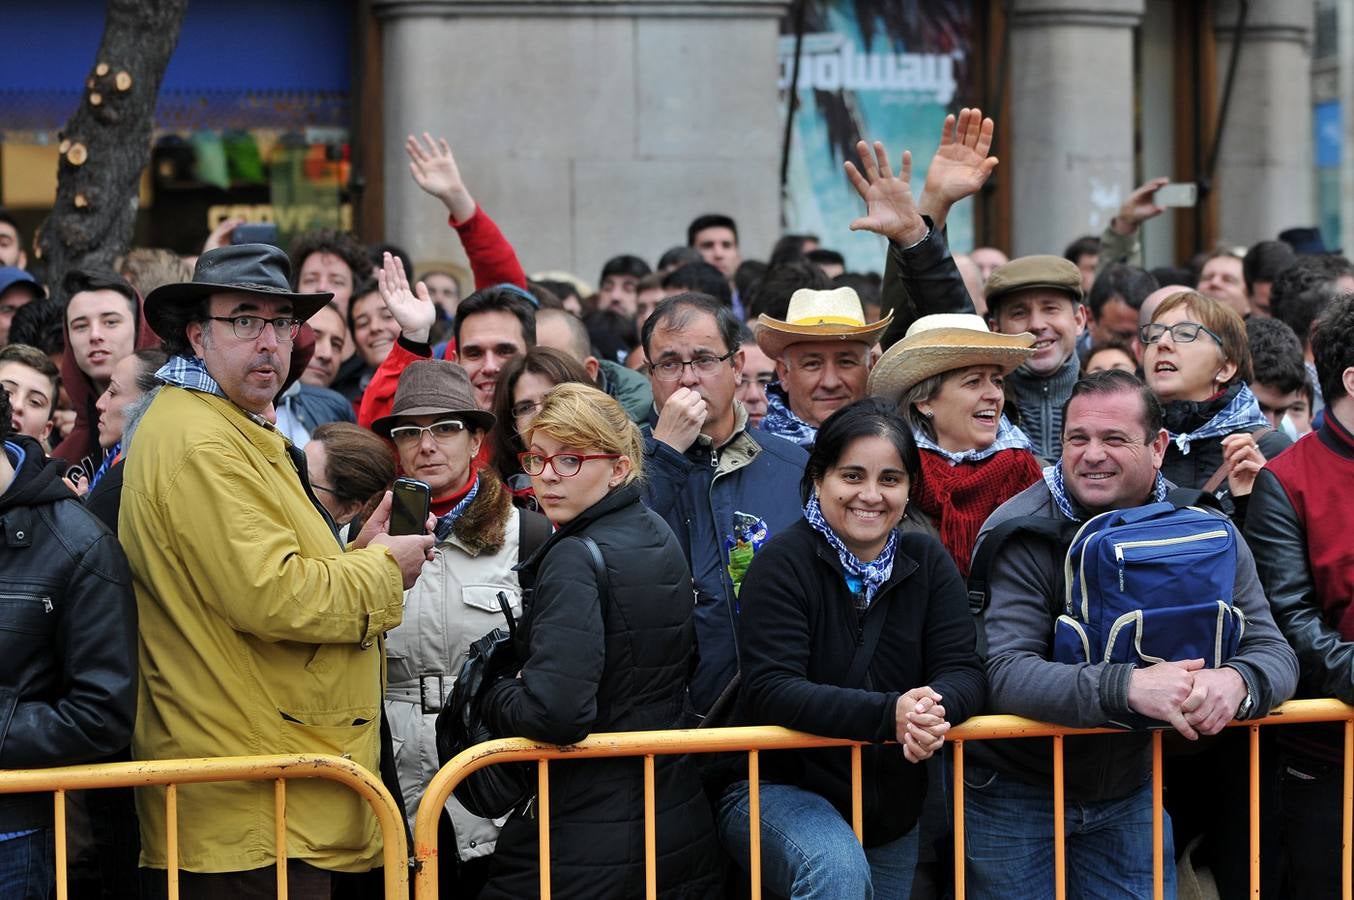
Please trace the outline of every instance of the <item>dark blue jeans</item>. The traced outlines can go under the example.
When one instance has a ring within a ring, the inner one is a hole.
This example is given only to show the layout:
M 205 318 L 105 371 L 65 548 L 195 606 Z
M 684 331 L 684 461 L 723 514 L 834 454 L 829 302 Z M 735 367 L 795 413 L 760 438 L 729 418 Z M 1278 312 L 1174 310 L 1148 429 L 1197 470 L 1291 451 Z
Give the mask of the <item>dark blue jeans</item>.
M 8 900 L 47 900 L 54 889 L 54 853 L 53 832 L 51 827 L 43 827 L 29 834 L 0 842 L 0 896 Z
M 1051 787 L 1034 786 L 984 767 L 969 765 L 965 772 L 965 846 L 968 859 L 966 896 L 971 900 L 1019 896 L 1024 900 L 1054 897 L 1053 803 Z M 1122 798 L 1097 802 L 1065 803 L 1066 873 L 1068 900 L 1151 898 L 1153 893 L 1151 782 Z M 1163 810 L 1164 897 L 1174 897 L 1176 881 L 1170 819 Z

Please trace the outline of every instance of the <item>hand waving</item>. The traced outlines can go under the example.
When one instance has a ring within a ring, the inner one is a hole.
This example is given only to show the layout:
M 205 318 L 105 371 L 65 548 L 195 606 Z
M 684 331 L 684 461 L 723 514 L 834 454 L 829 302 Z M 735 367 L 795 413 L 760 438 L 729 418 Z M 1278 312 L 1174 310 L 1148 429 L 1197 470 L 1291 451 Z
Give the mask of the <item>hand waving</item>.
M 866 230 L 882 235 L 904 247 L 911 246 L 926 236 L 927 227 L 916 207 L 909 184 L 911 172 L 911 153 L 904 150 L 899 176 L 894 177 L 884 145 L 880 142 L 874 142 L 872 156 L 870 147 L 863 140 L 856 145 L 865 175 L 850 161 L 845 162 L 845 170 L 848 178 L 866 204 L 866 215 L 853 221 L 850 230 Z
M 994 124 L 992 118 L 983 118 L 979 108 L 963 108 L 957 117 L 953 114 L 946 116 L 939 146 L 929 165 L 920 206 L 934 220 L 934 227 L 941 227 L 953 203 L 979 192 L 998 164 L 998 158 L 988 155 L 993 140 Z
M 431 327 L 436 318 L 436 308 L 424 283 L 418 282 L 416 288 L 417 293 L 411 289 L 401 260 L 388 252 L 383 256 L 383 266 L 376 271 L 379 294 L 383 301 L 400 326 L 402 337 L 416 343 L 427 343 Z
M 474 214 L 475 204 L 462 179 L 454 157 L 446 140 L 442 138 L 435 139 L 425 131 L 422 141 L 410 134 L 406 139 L 405 149 L 410 158 L 410 171 L 415 181 L 422 190 L 441 200 L 457 223 L 464 222 Z

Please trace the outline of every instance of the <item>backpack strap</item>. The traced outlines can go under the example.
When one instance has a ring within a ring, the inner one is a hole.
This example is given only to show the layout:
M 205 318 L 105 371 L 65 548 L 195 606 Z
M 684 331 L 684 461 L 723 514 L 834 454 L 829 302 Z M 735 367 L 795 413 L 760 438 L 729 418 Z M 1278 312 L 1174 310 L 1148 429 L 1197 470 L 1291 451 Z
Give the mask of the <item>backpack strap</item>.
M 526 510 L 518 509 L 518 565 L 526 561 L 548 540 L 552 533 L 552 528 L 546 516 Z M 524 569 L 517 569 L 520 588 L 525 592 L 531 590 L 534 586 L 535 571 L 529 573 Z
M 1219 512 L 1223 512 L 1220 501 L 1212 491 L 1205 485 L 1204 489 L 1174 488 L 1168 492 L 1165 501 L 1178 509 L 1183 509 L 1189 507 L 1201 507 Z
M 992 529 L 978 546 L 973 558 L 968 583 L 969 610 L 975 615 L 982 613 L 990 602 L 990 572 L 993 559 L 1000 548 L 1016 533 L 1035 535 L 1054 544 L 1063 553 L 1078 524 L 1041 516 L 1026 516 L 1008 519 Z
M 1222 464 L 1204 484 L 1200 490 L 1211 495 L 1220 487 L 1230 474 L 1232 466 L 1225 458 Z M 1269 433 L 1275 430 L 1271 427 L 1266 426 L 1251 432 L 1251 436 L 1257 442 Z
M 579 537 L 579 539 L 588 553 L 595 573 L 599 591 L 599 597 L 604 599 L 610 592 L 609 577 L 603 556 L 597 544 L 591 537 L 584 535 Z

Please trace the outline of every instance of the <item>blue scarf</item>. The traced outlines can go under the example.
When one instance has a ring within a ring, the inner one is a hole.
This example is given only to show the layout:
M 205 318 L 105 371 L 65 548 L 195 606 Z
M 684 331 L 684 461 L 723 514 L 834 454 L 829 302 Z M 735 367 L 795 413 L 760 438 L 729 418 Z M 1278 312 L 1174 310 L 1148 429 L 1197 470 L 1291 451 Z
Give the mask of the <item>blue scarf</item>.
M 763 431 L 789 440 L 807 449 L 812 446 L 816 439 L 817 428 L 800 419 L 788 406 L 788 396 L 780 383 L 776 381 L 766 386 L 767 411 L 759 427 Z
M 1262 414 L 1256 397 L 1244 382 L 1234 397 L 1202 427 L 1187 433 L 1169 433 L 1170 439 L 1184 456 L 1189 454 L 1191 442 L 1240 432 L 1272 427 L 1271 422 Z
M 437 520 L 434 533 L 439 543 L 447 539 L 456 521 L 466 510 L 476 497 L 481 482 L 477 471 L 475 480 L 467 494 L 448 512 Z
M 944 457 L 955 466 L 967 462 L 980 462 L 1004 450 L 1015 449 L 1032 450 L 1032 445 L 1028 438 L 1020 428 L 1012 424 L 1003 414 L 999 418 L 998 430 L 994 442 L 985 448 L 955 452 L 947 451 L 922 431 L 916 429 L 912 430 L 915 442 L 919 448 L 934 452 Z
M 112 466 L 122 453 L 122 443 L 120 440 L 116 445 L 108 450 L 100 466 L 91 479 L 90 478 L 89 489 L 92 490 Z
M 805 517 L 811 526 L 823 536 L 837 553 L 845 574 L 846 584 L 856 597 L 857 608 L 863 610 L 868 608 L 879 588 L 887 581 L 891 574 L 897 545 L 897 531 L 891 531 L 885 546 L 879 556 L 871 562 L 862 562 L 849 550 L 823 518 L 817 494 L 813 493 L 804 509 Z
M 1077 514 L 1066 491 L 1060 463 L 1043 468 L 1043 477 L 1057 508 L 1064 517 L 1075 522 L 1083 521 L 1083 517 Z M 1158 470 L 1153 489 L 1153 502 L 1164 502 L 1168 492 L 1166 480 Z

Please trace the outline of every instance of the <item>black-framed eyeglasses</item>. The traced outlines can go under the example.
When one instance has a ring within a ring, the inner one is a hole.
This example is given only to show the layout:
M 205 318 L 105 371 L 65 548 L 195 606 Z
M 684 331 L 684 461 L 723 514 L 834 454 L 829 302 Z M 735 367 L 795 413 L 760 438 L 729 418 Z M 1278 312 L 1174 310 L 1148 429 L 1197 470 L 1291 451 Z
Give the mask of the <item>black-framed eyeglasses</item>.
M 617 459 L 621 454 L 590 454 L 560 453 L 549 456 L 529 451 L 518 454 L 518 461 L 527 475 L 536 476 L 542 475 L 548 463 L 559 477 L 571 477 L 579 472 L 584 462 L 595 459 Z
M 540 400 L 524 400 L 512 405 L 510 409 L 511 415 L 516 419 L 520 419 L 534 414 L 540 410 L 543 404 Z
M 299 331 L 301 323 L 299 319 L 289 316 L 269 318 L 253 315 L 240 315 L 231 317 L 209 316 L 211 320 L 231 323 L 236 337 L 241 340 L 253 340 L 259 337 L 265 326 L 272 324 L 277 341 L 284 343 L 293 341 Z
M 706 376 L 714 374 L 724 362 L 728 361 L 737 351 L 735 349 L 721 356 L 709 355 L 701 355 L 689 360 L 667 360 L 656 363 L 651 363 L 648 367 L 650 373 L 661 381 L 669 382 L 679 380 L 685 367 L 690 366 L 697 375 Z
M 1139 337 L 1143 344 L 1153 344 L 1159 342 L 1164 335 L 1169 332 L 1176 343 L 1189 343 L 1195 341 L 1201 332 L 1211 336 L 1221 347 L 1223 342 L 1217 334 L 1200 323 L 1192 322 L 1182 322 L 1172 325 L 1167 325 L 1160 323 L 1152 323 L 1142 326 L 1139 331 Z
M 390 437 L 397 445 L 411 446 L 422 442 L 422 435 L 426 432 L 436 441 L 448 440 L 468 428 L 465 422 L 458 420 L 442 420 L 427 426 L 406 425 L 390 428 Z

